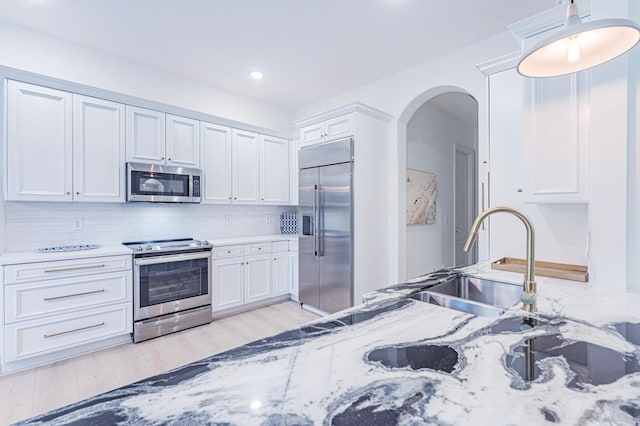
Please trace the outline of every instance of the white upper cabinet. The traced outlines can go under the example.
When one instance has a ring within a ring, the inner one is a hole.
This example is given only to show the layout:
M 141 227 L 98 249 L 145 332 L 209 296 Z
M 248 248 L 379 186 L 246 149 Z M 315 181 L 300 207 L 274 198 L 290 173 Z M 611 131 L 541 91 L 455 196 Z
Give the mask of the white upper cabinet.
M 232 175 L 233 203 L 244 204 L 259 204 L 259 189 L 260 171 L 259 173 L 260 153 L 259 134 L 235 129 L 232 130 Z
M 200 143 L 199 122 L 195 120 L 137 107 L 127 106 L 126 140 L 127 152 L 127 161 L 136 161 L 150 164 L 171 165 L 200 168 Z
M 588 177 L 589 147 L 588 106 L 588 71 L 565 76 L 540 79 L 525 79 L 525 115 L 524 120 L 525 164 L 527 168 L 526 195 L 527 201 L 537 203 L 587 203 L 589 198 Z
M 216 204 L 230 204 L 232 200 L 232 132 L 231 128 L 214 124 L 202 122 L 200 124 L 201 146 L 201 160 L 203 172 L 203 193 L 202 202 Z
M 66 92 L 9 80 L 7 86 L 8 91 L 7 106 L 7 200 L 26 201 L 72 201 L 72 95 Z
M 166 114 L 166 163 L 171 165 L 200 168 L 200 146 L 199 121 L 183 117 Z
M 155 164 L 165 164 L 165 114 L 161 112 L 126 105 L 126 155 L 127 161 L 134 161 Z
M 289 203 L 290 186 L 289 145 L 289 141 L 286 139 L 263 135 L 260 135 L 260 203 L 264 204 L 285 205 Z
M 104 100 L 73 94 L 73 105 L 74 126 L 73 135 L 73 198 L 77 201 L 125 202 L 125 173 L 124 169 L 125 155 L 125 110 L 124 105 Z
M 300 141 L 302 146 L 336 139 L 353 135 L 354 131 L 354 117 L 351 113 L 336 117 L 300 128 Z

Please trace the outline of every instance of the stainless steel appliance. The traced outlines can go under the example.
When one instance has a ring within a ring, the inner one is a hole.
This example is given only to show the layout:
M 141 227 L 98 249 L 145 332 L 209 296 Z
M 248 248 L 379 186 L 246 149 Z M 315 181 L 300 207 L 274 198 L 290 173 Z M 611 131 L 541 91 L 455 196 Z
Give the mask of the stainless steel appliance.
M 127 202 L 158 202 L 201 203 L 201 169 L 140 163 L 128 162 L 127 167 Z
M 133 341 L 138 342 L 211 322 L 212 316 L 211 300 L 211 255 L 212 245 L 206 241 L 201 241 L 190 239 L 176 239 L 154 241 L 122 243 L 133 251 L 134 263 L 134 324 Z
M 353 139 L 346 139 L 299 149 L 299 205 L 298 209 L 299 257 L 299 295 L 301 303 L 309 305 L 327 313 L 333 313 L 353 305 L 353 201 L 352 182 L 353 160 Z

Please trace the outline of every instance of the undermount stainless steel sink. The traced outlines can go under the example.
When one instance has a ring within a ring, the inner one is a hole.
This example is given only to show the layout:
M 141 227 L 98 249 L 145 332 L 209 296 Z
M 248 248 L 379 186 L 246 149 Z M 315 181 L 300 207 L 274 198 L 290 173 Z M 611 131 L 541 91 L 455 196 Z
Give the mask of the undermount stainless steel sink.
M 500 316 L 509 308 L 519 302 L 522 291 L 522 287 L 518 285 L 499 282 L 466 276 L 458 276 L 450 280 L 443 282 L 411 296 L 413 299 L 481 316 Z

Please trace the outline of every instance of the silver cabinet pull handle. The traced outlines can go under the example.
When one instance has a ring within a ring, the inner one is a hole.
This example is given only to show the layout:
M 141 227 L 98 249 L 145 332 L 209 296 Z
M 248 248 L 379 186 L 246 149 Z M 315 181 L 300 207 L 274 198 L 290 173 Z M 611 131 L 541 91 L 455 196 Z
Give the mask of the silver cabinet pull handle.
M 80 293 L 78 293 L 60 296 L 50 297 L 46 297 L 45 296 L 44 301 L 49 301 L 67 298 L 75 297 L 85 295 L 100 293 L 105 292 L 105 288 L 100 290 L 91 291 Z
M 101 322 L 101 323 L 88 326 L 66 331 L 50 334 L 49 335 L 45 334 L 44 337 L 45 339 L 66 334 L 72 333 L 89 329 L 94 328 L 100 327 L 105 325 L 105 322 Z
M 57 269 L 53 269 L 43 271 L 46 273 L 67 272 L 65 271 L 79 270 L 88 269 L 101 268 L 107 266 L 104 264 L 100 264 L 98 265 L 92 265 L 76 267 Z

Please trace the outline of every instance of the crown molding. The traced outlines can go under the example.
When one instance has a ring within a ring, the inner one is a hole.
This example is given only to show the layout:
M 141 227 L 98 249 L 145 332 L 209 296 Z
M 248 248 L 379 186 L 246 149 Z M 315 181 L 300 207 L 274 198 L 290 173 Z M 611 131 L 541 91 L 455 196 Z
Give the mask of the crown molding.
M 387 123 L 390 122 L 393 116 L 385 112 L 358 102 L 354 102 L 349 104 L 308 116 L 294 121 L 295 126 L 299 128 L 350 113 L 357 112 L 365 114 Z
M 476 68 L 486 76 L 500 72 L 508 69 L 515 68 L 521 56 L 521 52 L 520 50 L 514 51 L 502 56 L 494 58 L 476 65 Z

